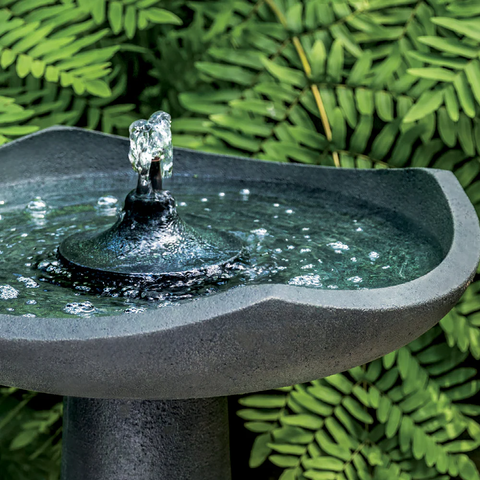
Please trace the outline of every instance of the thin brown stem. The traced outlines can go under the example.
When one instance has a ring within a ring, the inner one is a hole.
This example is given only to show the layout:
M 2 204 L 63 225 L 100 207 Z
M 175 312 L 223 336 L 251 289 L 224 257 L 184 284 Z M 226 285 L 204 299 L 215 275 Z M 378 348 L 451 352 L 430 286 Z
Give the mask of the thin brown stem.
M 332 133 L 329 121 L 321 95 L 317 85 L 311 83 L 310 87 L 316 103 L 327 140 L 331 143 L 332 137 Z M 292 37 L 292 41 L 302 64 L 303 69 L 308 80 L 310 80 L 312 75 L 312 70 L 302 44 L 297 36 Z M 266 0 L 266 2 L 275 14 L 282 26 L 287 27 L 287 22 L 285 17 L 277 5 L 274 0 Z M 337 151 L 333 151 L 332 154 L 333 160 L 336 167 L 340 166 L 339 156 Z

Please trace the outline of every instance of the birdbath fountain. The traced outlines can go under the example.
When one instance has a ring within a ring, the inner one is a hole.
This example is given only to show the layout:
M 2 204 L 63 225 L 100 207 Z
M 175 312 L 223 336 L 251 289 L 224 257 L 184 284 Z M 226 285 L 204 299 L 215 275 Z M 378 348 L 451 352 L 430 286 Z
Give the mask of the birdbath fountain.
M 480 233 L 476 213 L 454 176 L 448 171 L 417 169 L 389 170 L 353 170 L 274 163 L 175 149 L 175 176 L 169 180 L 173 161 L 168 116 L 159 112 L 146 121 L 137 122 L 131 127 L 130 161 L 139 175 L 136 188 L 126 197 L 124 209 L 114 225 L 117 197 L 132 188 L 136 179 L 126 160 L 130 144 L 123 138 L 71 128 L 51 128 L 1 147 L 0 151 L 0 384 L 65 396 L 62 479 L 67 480 L 230 480 L 227 396 L 280 387 L 327 376 L 367 362 L 405 345 L 437 323 L 455 304 L 474 275 L 480 253 Z

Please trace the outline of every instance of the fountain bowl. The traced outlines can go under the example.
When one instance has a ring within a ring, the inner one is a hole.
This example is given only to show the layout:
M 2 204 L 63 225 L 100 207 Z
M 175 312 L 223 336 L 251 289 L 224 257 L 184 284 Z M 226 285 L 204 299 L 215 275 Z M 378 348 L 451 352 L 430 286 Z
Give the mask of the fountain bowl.
M 232 395 L 284 386 L 327 376 L 370 361 L 403 346 L 435 325 L 455 304 L 473 278 L 480 255 L 480 231 L 475 210 L 453 174 L 447 171 L 428 169 L 356 170 L 277 163 L 203 153 L 177 148 L 175 154 L 177 177 L 217 178 L 225 182 L 240 181 L 250 184 L 266 180 L 282 184 L 289 190 L 309 187 L 347 193 L 353 202 L 360 200 L 401 213 L 419 224 L 437 240 L 443 251 L 443 260 L 436 268 L 419 278 L 396 286 L 366 290 L 322 290 L 289 285 L 270 284 L 241 287 L 192 301 L 139 314 L 85 318 L 26 318 L 0 314 L 0 384 L 49 393 L 77 397 L 129 399 L 188 399 Z M 128 139 L 67 127 L 53 127 L 0 147 L 0 193 L 5 201 L 64 193 L 72 195 L 85 190 L 95 191 L 107 178 L 135 184 L 134 174 L 125 161 L 128 151 Z

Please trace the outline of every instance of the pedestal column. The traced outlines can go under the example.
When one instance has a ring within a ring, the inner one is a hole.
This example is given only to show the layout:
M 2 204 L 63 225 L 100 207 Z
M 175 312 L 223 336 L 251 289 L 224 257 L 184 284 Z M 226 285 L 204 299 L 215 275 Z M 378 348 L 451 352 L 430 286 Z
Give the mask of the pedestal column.
M 157 401 L 105 400 L 65 397 L 65 406 L 62 469 L 62 480 L 231 480 L 227 401 L 226 397 L 203 399 Z

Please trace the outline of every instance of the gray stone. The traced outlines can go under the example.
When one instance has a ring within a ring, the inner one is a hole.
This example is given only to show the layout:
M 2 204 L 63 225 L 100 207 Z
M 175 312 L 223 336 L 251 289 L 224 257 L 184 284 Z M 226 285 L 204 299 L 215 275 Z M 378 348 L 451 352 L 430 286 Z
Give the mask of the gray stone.
M 445 257 L 437 268 L 418 279 L 394 287 L 353 291 L 331 291 L 284 285 L 247 286 L 187 303 L 131 316 L 56 319 L 52 318 L 21 318 L 0 314 L 0 383 L 43 392 L 79 397 L 128 399 L 182 399 L 232 395 L 283 386 L 323 377 L 372 360 L 406 344 L 436 324 L 455 304 L 473 277 L 479 259 L 480 239 L 477 215 L 453 174 L 447 171 L 419 169 L 383 170 L 354 170 L 298 165 L 287 165 L 176 149 L 176 176 L 197 175 L 201 178 L 243 179 L 249 182 L 265 180 L 284 183 L 287 189 L 301 189 L 304 184 L 348 193 L 354 202 L 356 198 L 399 211 L 419 224 L 441 243 Z M 134 185 L 135 179 L 126 160 L 128 139 L 71 128 L 52 128 L 8 144 L 0 149 L 0 185 L 3 197 L 21 199 L 54 191 L 59 194 L 91 189 L 106 178 Z

